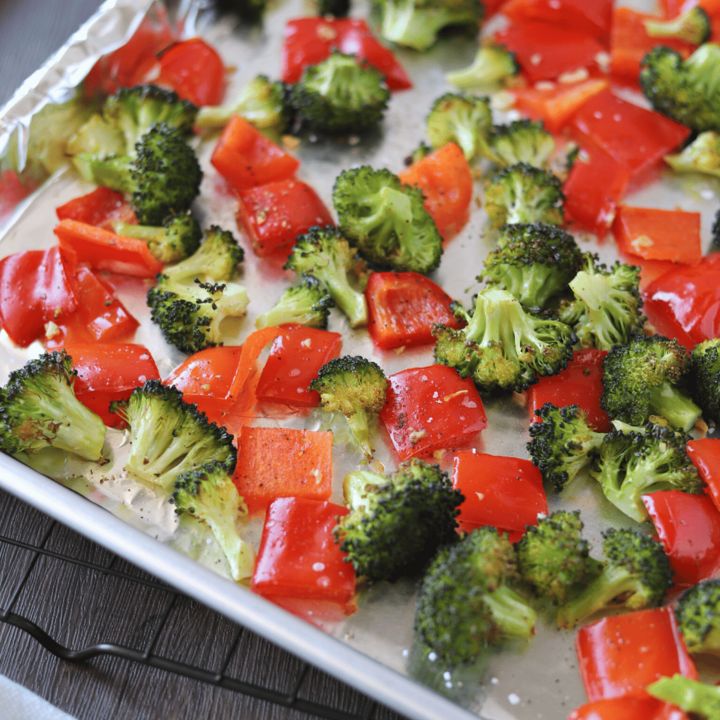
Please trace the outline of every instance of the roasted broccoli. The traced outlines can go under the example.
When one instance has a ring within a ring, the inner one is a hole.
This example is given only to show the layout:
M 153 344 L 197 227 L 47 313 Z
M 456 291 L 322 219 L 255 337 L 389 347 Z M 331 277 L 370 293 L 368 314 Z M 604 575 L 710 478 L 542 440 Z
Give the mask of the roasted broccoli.
M 693 349 L 690 359 L 690 368 L 688 374 L 688 385 L 693 401 L 702 409 L 703 419 L 715 422 L 717 426 L 720 421 L 720 337 L 701 342 Z
M 55 351 L 41 356 L 28 362 L 23 368 L 11 372 L 6 386 L 0 390 L 0 450 L 11 455 L 22 453 L 32 454 L 51 446 L 89 460 L 96 461 L 100 459 L 107 427 L 98 416 L 77 400 L 74 390 L 74 383 L 77 373 L 73 367 L 71 357 L 64 351 Z
M 674 18 L 667 20 L 660 20 L 648 19 L 644 21 L 645 30 L 650 37 L 663 38 L 672 38 L 684 41 L 691 44 L 699 45 L 706 42 L 710 37 L 712 30 L 711 21 L 706 11 L 701 6 L 695 6 Z
M 488 395 L 508 391 L 521 391 L 537 381 L 537 376 L 553 375 L 565 368 L 573 353 L 574 337 L 569 327 L 557 321 L 541 318 L 524 310 L 521 304 L 508 292 L 492 286 L 477 294 L 474 311 L 471 316 L 456 305 L 456 315 L 462 316 L 469 324 L 464 329 L 456 330 L 439 323 L 434 326 L 433 333 L 437 340 L 435 348 L 435 362 L 455 368 L 462 378 L 471 376 L 481 394 Z
M 445 79 L 451 84 L 463 90 L 470 90 L 487 87 L 489 85 L 512 78 L 518 75 L 520 67 L 515 58 L 515 54 L 502 45 L 491 44 L 480 47 L 472 64 L 466 68 L 446 74 Z
M 672 572 L 669 561 L 660 544 L 648 536 L 632 529 L 609 529 L 604 534 L 603 548 L 605 557 L 605 564 L 599 575 L 586 586 L 582 593 L 560 608 L 556 621 L 560 627 L 571 628 L 600 611 L 613 608 L 636 610 L 659 606 L 672 585 Z
M 565 200 L 560 179 L 551 172 L 523 163 L 519 163 L 502 169 L 485 185 L 485 208 L 494 227 L 500 227 L 505 224 L 528 223 L 539 222 L 548 225 L 562 225 L 564 221 L 563 205 Z
M 588 426 L 586 413 L 576 404 L 559 408 L 551 403 L 547 403 L 534 413 L 542 420 L 532 424 L 528 430 L 532 439 L 526 446 L 534 465 L 539 468 L 544 480 L 552 482 L 556 491 L 560 492 L 572 482 L 582 468 L 590 464 L 597 455 L 606 434 L 596 432 Z
M 720 132 L 720 46 L 705 42 L 685 61 L 678 52 L 665 46 L 656 46 L 642 60 L 639 80 L 643 91 L 655 110 L 700 133 L 712 130 Z
M 505 167 L 524 163 L 539 168 L 544 168 L 555 149 L 555 141 L 551 133 L 544 129 L 542 121 L 518 120 L 505 125 L 494 125 L 488 134 L 489 158 L 498 164 Z
M 436 465 L 429 465 L 421 460 L 414 459 L 400 465 L 397 471 L 388 477 L 376 473 L 363 471 L 353 472 L 346 476 L 343 487 L 345 500 L 351 512 L 340 519 L 335 531 L 335 538 L 358 574 L 372 580 L 396 580 L 402 576 L 412 576 L 424 568 L 440 546 L 453 542 L 456 538 L 458 507 L 465 499 L 459 490 L 454 490 L 448 476 Z
M 527 531 L 515 546 L 517 554 L 518 568 L 523 579 L 532 586 L 539 596 L 547 597 L 556 604 L 566 604 L 575 588 L 586 584 L 597 576 L 603 565 L 589 556 L 589 544 L 581 535 L 583 527 L 579 511 L 571 512 L 561 510 L 539 519 L 537 526 L 528 526 Z
M 205 237 L 201 245 L 191 256 L 171 267 L 164 269 L 164 273 L 174 282 L 191 284 L 196 279 L 219 282 L 223 282 L 233 279 L 237 270 L 237 266 L 244 260 L 244 252 L 230 231 L 223 230 L 217 226 L 211 226 L 205 232 Z
M 663 416 L 675 427 L 688 431 L 701 415 L 701 410 L 690 398 L 683 388 L 689 368 L 690 361 L 686 349 L 676 340 L 670 340 L 661 336 L 650 336 L 636 335 L 626 344 L 613 346 L 604 360 L 603 387 L 601 406 L 611 417 L 633 426 L 641 426 L 653 415 Z
M 432 218 L 424 207 L 423 193 L 420 189 L 404 185 L 397 176 L 385 169 L 375 170 L 367 165 L 341 172 L 333 187 L 333 204 L 338 215 L 341 234 L 356 247 L 363 258 L 384 268 L 397 271 L 413 271 L 421 273 L 428 273 L 437 268 L 442 257 L 442 239 Z
M 84 152 L 74 156 L 73 161 L 80 174 L 87 180 L 123 192 L 132 193 L 131 204 L 141 225 L 160 225 L 168 215 L 185 213 L 198 193 L 203 173 L 194 152 L 179 132 L 162 123 L 157 123 L 137 143 L 135 157 L 124 155 L 96 155 Z
M 497 248 L 486 257 L 483 273 L 478 279 L 490 284 L 499 286 L 512 294 L 526 307 L 544 308 L 551 298 L 566 291 L 569 281 L 574 277 L 583 259 L 583 255 L 573 237 L 561 229 L 551 225 L 538 224 L 521 224 L 509 225 L 502 228 Z
M 628 343 L 635 333 L 640 332 L 646 319 L 642 312 L 643 302 L 639 291 L 640 267 L 617 262 L 608 270 L 605 265 L 597 264 L 594 256 L 588 253 L 585 257 L 584 266 L 568 284 L 576 299 L 561 306 L 558 318 L 572 327 L 582 347 L 595 347 L 606 351 L 616 345 Z
M 236 487 L 224 462 L 213 460 L 194 469 L 183 473 L 175 480 L 172 498 L 178 515 L 187 514 L 197 518 L 207 524 L 224 553 L 228 562 L 232 579 L 237 581 L 252 577 L 255 555 L 253 546 L 241 538 L 236 527 L 236 519 L 247 514 L 247 508 Z
M 309 389 L 320 393 L 320 408 L 330 412 L 340 411 L 346 417 L 353 437 L 368 460 L 372 458 L 372 450 L 370 444 L 369 417 L 380 412 L 385 402 L 387 387 L 387 382 L 384 372 L 376 363 L 359 356 L 343 356 L 330 361 L 321 368 L 317 377 L 311 382 Z
M 675 616 L 686 647 L 690 653 L 707 653 L 720 654 L 720 579 L 708 579 L 686 590 L 678 600 L 675 609 Z
M 415 629 L 443 663 L 454 665 L 472 662 L 483 649 L 505 638 L 530 638 L 534 632 L 536 614 L 524 596 L 512 587 L 520 580 L 514 551 L 510 542 L 493 527 L 483 527 L 475 530 L 454 545 L 442 547 L 430 565 L 419 590 L 415 615 Z
M 434 148 L 439 148 L 450 142 L 456 143 L 462 150 L 468 162 L 488 153 L 487 138 L 492 126 L 492 114 L 488 97 L 477 97 L 461 94 L 446 93 L 435 100 L 427 117 L 426 126 L 427 137 Z
M 176 263 L 186 258 L 198 249 L 202 235 L 199 225 L 189 212 L 176 215 L 170 215 L 164 221 L 162 226 L 157 227 L 117 222 L 113 226 L 116 233 L 123 236 L 139 239 L 146 243 L 151 253 L 160 261 L 167 264 Z
M 414 151 L 404 159 L 405 166 L 409 166 L 421 160 L 426 157 L 434 151 L 434 148 L 423 141 L 421 141 Z
M 697 172 L 720 177 L 720 135 L 714 131 L 707 131 L 700 134 L 679 153 L 664 156 L 665 161 L 677 172 Z
M 291 87 L 290 100 L 300 120 L 310 130 L 331 134 L 360 133 L 372 127 L 382 120 L 390 95 L 384 76 L 376 69 L 366 63 L 360 63 L 355 56 L 335 51 L 326 59 L 315 65 L 308 66 L 299 81 Z
M 288 288 L 277 303 L 269 310 L 259 316 L 256 321 L 256 327 L 261 328 L 280 325 L 286 323 L 296 323 L 310 327 L 326 329 L 331 308 L 335 306 L 335 302 L 319 280 L 311 275 L 303 274 L 299 285 Z
M 232 443 L 233 438 L 225 429 L 208 420 L 204 413 L 199 412 L 195 405 L 185 402 L 181 392 L 172 386 L 164 386 L 160 380 L 147 380 L 143 387 L 136 388 L 128 400 L 111 404 L 111 410 L 119 415 L 129 425 L 131 448 L 124 468 L 141 480 L 170 490 L 181 475 L 214 461 L 229 475 L 233 474 L 237 458 L 237 451 Z
M 596 466 L 591 469 L 591 474 L 600 484 L 607 499 L 624 513 L 640 523 L 650 518 L 642 499 L 643 495 L 662 490 L 676 490 L 693 494 L 702 493 L 703 483 L 697 470 L 688 456 L 686 444 L 688 437 L 683 433 L 673 431 L 670 427 L 648 423 L 645 428 L 619 427 L 606 435 L 600 447 Z
M 337 18 L 342 18 L 347 16 L 349 12 L 351 3 L 350 0 L 317 0 L 317 14 L 324 17 L 330 16 Z
M 367 324 L 367 306 L 364 294 L 350 286 L 348 276 L 354 265 L 354 252 L 339 230 L 331 226 L 324 227 L 314 226 L 305 234 L 298 236 L 284 267 L 295 272 L 314 276 L 328 292 L 337 306 L 347 317 L 351 327 L 356 328 Z
M 703 683 L 677 673 L 672 677 L 663 677 L 646 687 L 649 694 L 658 699 L 676 706 L 685 712 L 692 713 L 693 717 L 704 718 L 708 720 L 717 720 L 720 716 L 720 687 Z

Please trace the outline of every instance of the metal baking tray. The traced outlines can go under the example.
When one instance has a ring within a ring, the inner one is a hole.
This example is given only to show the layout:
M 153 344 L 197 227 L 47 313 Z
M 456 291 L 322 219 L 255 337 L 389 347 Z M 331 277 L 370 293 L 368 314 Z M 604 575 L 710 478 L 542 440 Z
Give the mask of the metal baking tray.
M 101 494 L 91 472 L 72 463 L 51 463 L 47 471 L 63 483 L 44 477 L 6 455 L 0 455 L 0 486 L 25 501 L 202 602 L 409 717 L 424 720 L 483 718 L 487 720 L 525 720 L 562 717 L 585 700 L 574 651 L 574 633 L 555 630 L 540 619 L 534 641 L 493 651 L 472 666 L 454 671 L 444 668 L 413 639 L 414 583 L 380 583 L 359 592 L 357 613 L 348 617 L 323 617 L 307 612 L 303 621 L 213 571 L 218 550 L 197 526 L 177 528 L 173 513 L 148 491 L 139 492 L 118 470 Z M 472 38 L 445 38 L 425 54 L 399 49 L 396 54 L 414 80 L 414 89 L 394 94 L 381 131 L 360 138 L 324 139 L 305 136 L 295 154 L 302 163 L 298 176 L 314 187 L 330 208 L 332 187 L 339 170 L 363 164 L 400 171 L 406 157 L 424 137 L 424 118 L 433 99 L 448 90 L 443 73 L 469 64 L 478 46 Z M 101 53 L 124 44 L 147 14 L 163 8 L 143 0 L 110 0 L 26 83 L 0 112 L 0 171 L 10 162 L 22 168 L 31 120 L 45 103 L 65 101 Z M 227 65 L 234 66 L 226 96 L 230 100 L 241 86 L 257 74 L 279 77 L 282 33 L 286 20 L 313 12 L 302 0 L 279 0 L 271 5 L 263 28 L 247 29 L 190 1 L 173 8 L 171 19 L 185 36 L 202 35 L 217 48 Z M 67 168 L 60 168 L 17 208 L 0 237 L 2 256 L 30 247 L 44 248 L 54 244 L 55 206 L 92 189 Z M 477 286 L 475 278 L 493 241 L 483 209 L 474 205 L 471 219 L 460 235 L 450 242 L 434 279 L 466 305 Z M 707 245 L 720 182 L 700 176 L 674 177 L 670 175 L 627 200 L 631 204 L 703 211 L 703 238 Z M 526 458 L 528 411 L 518 397 L 487 402 L 488 426 L 471 446 L 482 452 Z M 241 279 L 251 299 L 248 318 L 233 328 L 227 344 L 240 344 L 253 328 L 255 317 L 273 304 L 290 278 L 281 270 L 282 260 L 258 258 L 248 251 Z M 335 431 L 333 500 L 340 501 L 342 477 L 362 459 L 349 445 L 345 426 L 316 412 L 266 416 L 257 422 Z M 218 224 L 237 233 L 233 200 L 208 162 L 217 135 L 197 144 L 205 175 L 201 198 L 195 208 L 202 225 Z M 429 349 L 409 349 L 403 353 L 375 351 L 365 331 L 352 332 L 340 314 L 333 314 L 330 329 L 344 333 L 343 352 L 374 357 L 388 373 L 433 363 Z M 581 509 L 591 543 L 599 549 L 601 531 L 610 524 L 628 524 L 628 520 L 605 502 L 594 484 L 578 482 L 561 505 Z M 185 357 L 168 347 L 155 327 L 144 322 L 135 339 L 150 348 L 164 376 Z M 0 338 L 0 380 L 43 348 L 16 350 L 3 334 Z M 134 316 L 147 319 L 143 283 L 128 281 L 118 293 Z M 601 245 L 583 236 L 581 243 L 611 262 L 617 253 L 611 240 Z M 388 468 L 395 467 L 386 438 L 378 429 L 376 459 Z M 125 437 L 111 430 L 108 438 L 120 469 Z M 355 0 L 353 16 L 367 17 L 370 13 L 366 0 Z M 262 523 L 252 522 L 247 535 L 257 544 Z M 649 11 L 650 0 L 637 0 L 632 7 Z M 453 453 L 447 453 L 441 463 L 450 468 Z M 552 509 L 560 505 L 553 494 L 548 498 Z

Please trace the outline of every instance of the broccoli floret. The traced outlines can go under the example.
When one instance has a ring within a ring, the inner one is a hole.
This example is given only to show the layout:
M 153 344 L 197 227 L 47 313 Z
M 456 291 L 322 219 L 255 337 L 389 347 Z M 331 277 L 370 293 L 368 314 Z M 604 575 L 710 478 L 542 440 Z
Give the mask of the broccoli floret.
M 568 601 L 574 588 L 586 584 L 597 576 L 603 565 L 589 556 L 589 544 L 581 535 L 583 527 L 579 512 L 557 511 L 547 517 L 541 518 L 536 526 L 531 526 L 515 546 L 517 554 L 518 566 L 522 578 L 534 588 L 538 595 L 545 597 L 558 604 L 563 604 Z
M 10 373 L 7 385 L 0 392 L 0 450 L 11 455 L 22 453 L 35 453 L 50 446 L 72 453 L 88 460 L 96 461 L 100 459 L 106 432 L 106 426 L 99 417 L 76 399 L 73 383 L 78 374 L 73 367 L 71 357 L 64 351 L 55 351 L 41 356 L 28 362 L 23 368 Z
M 483 273 L 478 279 L 490 284 L 498 285 L 512 294 L 526 307 L 544 308 L 551 298 L 566 291 L 569 281 L 574 277 L 583 259 L 583 255 L 573 237 L 561 229 L 551 225 L 538 224 L 521 224 L 509 225 L 502 228 L 497 248 L 487 256 Z
M 700 134 L 678 154 L 665 155 L 664 159 L 676 172 L 697 172 L 720 177 L 720 135 L 713 131 L 707 131 Z
M 256 321 L 256 328 L 281 325 L 287 323 L 295 323 L 315 328 L 326 329 L 331 308 L 335 306 L 335 302 L 318 279 L 308 274 L 302 274 L 301 284 L 287 289 L 276 304 L 269 310 L 258 317 Z
M 136 157 L 124 155 L 114 155 L 107 157 L 84 153 L 76 155 L 73 161 L 80 174 L 87 180 L 123 192 L 132 193 L 131 205 L 142 225 L 160 225 L 168 215 L 185 213 L 198 193 L 203 174 L 193 150 L 185 141 L 181 134 L 163 123 L 155 125 L 141 138 L 136 147 Z
M 387 381 L 383 370 L 375 363 L 363 357 L 343 356 L 330 361 L 321 368 L 317 377 L 311 382 L 309 389 L 319 392 L 321 409 L 331 412 L 340 411 L 346 418 L 354 439 L 369 461 L 372 457 L 369 435 L 369 417 L 380 412 L 385 402 L 387 389 Z
M 686 349 L 676 340 L 670 340 L 661 336 L 651 336 L 635 335 L 628 344 L 612 346 L 603 363 L 603 392 L 600 406 L 613 418 L 634 426 L 642 426 L 652 414 L 664 417 L 675 427 L 687 432 L 701 416 L 701 410 L 690 398 L 683 388 L 688 373 L 690 361 Z
M 707 653 L 720 654 L 720 579 L 711 579 L 700 583 L 686 590 L 679 599 L 675 608 L 675 616 L 686 647 L 690 653 Z
M 372 66 L 358 62 L 355 56 L 335 51 L 324 61 L 306 68 L 301 78 L 291 89 L 291 102 L 298 116 L 308 129 L 331 134 L 356 133 L 362 132 L 382 121 L 390 95 L 384 76 Z
M 660 544 L 648 536 L 632 529 L 609 529 L 604 534 L 603 548 L 605 557 L 605 564 L 599 576 L 588 584 L 582 593 L 561 608 L 556 620 L 560 627 L 571 628 L 600 611 L 612 608 L 635 610 L 659 606 L 672 585 L 672 572 L 669 561 Z
M 701 342 L 693 349 L 690 359 L 690 367 L 688 375 L 688 386 L 693 400 L 702 410 L 704 419 L 720 424 L 720 337 Z
M 403 576 L 412 576 L 424 568 L 440 546 L 453 542 L 456 538 L 458 507 L 465 499 L 459 490 L 454 490 L 448 476 L 436 465 L 429 465 L 421 460 L 414 459 L 400 465 L 399 469 L 389 477 L 370 472 L 360 471 L 347 474 L 344 483 L 344 495 L 351 512 L 340 519 L 334 533 L 342 551 L 348 553 L 347 561 L 352 563 L 358 575 L 369 579 L 394 581 Z
M 237 458 L 237 451 L 232 443 L 233 438 L 225 429 L 212 422 L 194 405 L 184 401 L 181 392 L 172 386 L 164 386 L 160 380 L 147 380 L 143 387 L 136 388 L 128 400 L 111 404 L 111 409 L 126 421 L 130 429 L 131 449 L 124 468 L 143 481 L 161 486 L 164 490 L 170 490 L 181 475 L 211 462 L 216 461 L 228 475 L 233 474 Z
M 482 18 L 484 5 L 476 0 L 380 0 L 379 4 L 381 15 L 381 35 L 387 40 L 422 51 L 428 48 L 436 41 L 438 33 L 445 27 L 456 26 L 466 26 L 476 30 Z
M 165 268 L 164 272 L 172 282 L 183 283 L 192 283 L 196 278 L 210 281 L 221 282 L 233 279 L 237 270 L 237 265 L 244 260 L 244 252 L 230 231 L 226 231 L 217 226 L 212 226 L 205 231 L 205 237 L 203 242 L 191 256 L 170 268 Z
M 434 151 L 434 148 L 423 141 L 422 140 L 414 151 L 404 159 L 404 163 L 406 166 L 410 166 L 426 157 Z
M 246 515 L 248 510 L 234 483 L 225 463 L 215 460 L 184 473 L 175 480 L 172 498 L 178 515 L 187 514 L 197 518 L 208 525 L 227 559 L 232 579 L 236 581 L 251 577 L 253 572 L 255 555 L 253 546 L 241 538 L 236 527 L 237 517 Z
M 641 267 L 616 262 L 608 271 L 605 265 L 596 265 L 596 258 L 588 253 L 585 257 L 584 266 L 568 284 L 577 299 L 562 306 L 558 318 L 573 328 L 582 347 L 595 347 L 607 351 L 615 345 L 628 343 L 635 334 L 641 331 L 646 319 L 642 312 L 643 304 L 639 289 Z
M 596 467 L 591 470 L 591 474 L 600 484 L 607 499 L 625 514 L 639 522 L 647 520 L 649 516 L 642 500 L 643 495 L 662 490 L 676 490 L 692 494 L 702 493 L 703 483 L 697 470 L 688 456 L 686 443 L 688 438 L 684 433 L 676 432 L 669 427 L 648 423 L 644 429 L 621 427 L 607 434 L 600 446 Z
M 506 167 L 523 163 L 539 168 L 544 168 L 555 149 L 555 141 L 551 133 L 544 129 L 542 121 L 531 121 L 526 119 L 511 122 L 505 125 L 494 125 L 488 135 L 489 158 L 498 164 Z
M 339 225 L 343 236 L 356 247 L 363 258 L 389 270 L 428 273 L 438 267 L 442 254 L 442 239 L 432 218 L 425 208 L 423 194 L 420 189 L 403 184 L 397 176 L 385 169 L 375 170 L 367 165 L 341 172 L 333 187 L 333 203 L 339 219 Z
M 324 227 L 314 226 L 306 234 L 298 236 L 284 267 L 301 274 L 308 274 L 317 278 L 330 295 L 339 309 L 347 316 L 351 327 L 355 328 L 365 326 L 368 320 L 366 300 L 363 293 L 356 290 L 349 284 L 348 275 L 353 269 L 355 253 L 339 230 L 331 226 Z
M 456 306 L 456 314 L 464 316 L 468 324 L 464 329 L 456 330 L 439 323 L 434 326 L 433 333 L 437 340 L 435 348 L 435 362 L 455 368 L 462 378 L 471 376 L 481 394 L 490 395 L 507 391 L 519 392 L 537 381 L 537 376 L 555 375 L 565 368 L 572 357 L 574 338 L 569 327 L 557 321 L 540 318 L 526 311 L 514 296 L 505 290 L 490 287 L 477 294 L 473 315 L 469 315 Z
M 646 690 L 649 694 L 658 699 L 672 704 L 687 712 L 691 713 L 695 716 L 715 720 L 720 717 L 720 687 L 710 685 L 688 678 L 676 673 L 672 678 L 664 677 L 647 686 Z
M 520 163 L 503 169 L 494 175 L 485 187 L 485 208 L 494 227 L 500 227 L 505 224 L 530 223 L 540 222 L 549 225 L 562 225 L 564 221 L 564 213 L 563 206 L 565 199 L 560 178 L 548 171 L 524 163 Z
M 517 76 L 521 68 L 516 60 L 515 54 L 502 45 L 490 44 L 480 47 L 472 64 L 466 68 L 446 74 L 446 81 L 462 90 L 471 90 L 484 87 Z
M 462 150 L 467 160 L 471 161 L 479 156 L 488 154 L 487 137 L 492 127 L 492 114 L 488 97 L 477 97 L 461 94 L 446 93 L 435 100 L 428 115 L 426 123 L 426 133 L 433 147 L 438 148 L 450 142 L 456 143 Z
M 324 17 L 331 16 L 331 17 L 342 18 L 347 17 L 349 12 L 351 3 L 350 0 L 317 0 L 317 14 Z
M 672 19 L 663 21 L 649 19 L 644 21 L 645 30 L 650 37 L 663 38 L 675 38 L 692 44 L 699 45 L 707 41 L 710 37 L 712 30 L 711 21 L 706 11 L 701 6 L 696 6 Z
M 523 595 L 512 588 L 519 580 L 515 554 L 510 542 L 493 527 L 483 527 L 474 531 L 455 544 L 441 548 L 429 567 L 419 591 L 415 614 L 415 629 L 443 662 L 456 665 L 473 661 L 481 651 L 505 638 L 530 638 L 534 632 L 536 614 Z
M 553 483 L 556 491 L 560 492 L 572 482 L 582 468 L 589 465 L 598 452 L 606 434 L 596 432 L 588 426 L 586 413 L 576 404 L 559 408 L 551 403 L 547 403 L 534 413 L 542 420 L 531 424 L 529 432 L 532 439 L 526 446 L 534 465 L 539 468 L 544 479 Z
M 106 120 L 102 115 L 96 113 L 91 116 L 74 134 L 70 136 L 65 146 L 65 153 L 72 158 L 83 153 L 87 153 L 101 158 L 125 154 L 125 139 L 119 128 Z
M 176 263 L 186 258 L 198 249 L 202 233 L 196 220 L 188 212 L 178 215 L 167 216 L 161 227 L 145 226 L 120 222 L 114 223 L 113 227 L 116 233 L 123 236 L 139 239 L 146 243 L 151 253 L 160 261 L 167 264 Z
M 702 44 L 685 62 L 677 51 L 664 46 L 654 47 L 642 60 L 639 82 L 645 95 L 655 110 L 685 125 L 699 133 L 711 130 L 720 132 L 720 46 L 710 43 Z

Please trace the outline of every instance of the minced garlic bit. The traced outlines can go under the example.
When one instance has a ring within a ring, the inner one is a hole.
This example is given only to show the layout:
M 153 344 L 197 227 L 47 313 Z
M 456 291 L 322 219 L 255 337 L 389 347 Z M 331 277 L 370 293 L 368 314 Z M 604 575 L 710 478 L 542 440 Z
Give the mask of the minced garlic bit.
M 334 40 L 337 36 L 336 32 L 332 26 L 324 24 L 320 24 L 317 28 L 317 34 L 321 39 L 326 40 Z
M 563 84 L 571 84 L 588 79 L 589 75 L 588 69 L 583 67 L 572 71 L 563 73 L 559 76 L 558 81 Z
M 267 220 L 268 214 L 268 209 L 261 208 L 256 211 L 255 220 L 257 225 L 261 225 Z
M 428 434 L 424 428 L 419 430 L 414 430 L 410 432 L 409 437 L 410 442 L 413 447 L 422 439 Z
M 300 146 L 301 142 L 300 138 L 292 135 L 283 135 L 281 138 L 282 145 L 286 148 L 290 150 L 296 150 Z
M 456 392 L 446 396 L 443 398 L 444 402 L 448 402 L 454 398 L 460 395 L 467 394 L 469 390 L 465 389 L 463 389 Z
M 312 339 L 310 338 L 306 338 L 301 342 L 301 346 L 302 346 L 309 349 L 312 347 Z
M 45 325 L 45 337 L 48 339 L 52 339 L 60 333 L 60 329 L 57 324 L 52 321 L 48 321 Z
M 641 235 L 633 239 L 631 242 L 632 247 L 636 250 L 641 250 L 652 247 L 654 245 L 654 241 L 649 237 L 645 235 Z
M 400 355 L 404 353 L 406 349 L 406 346 L 401 346 L 395 349 L 395 353 L 396 355 Z
M 447 451 L 446 449 L 440 449 L 433 452 L 433 458 L 439 462 L 442 461 L 443 458 Z

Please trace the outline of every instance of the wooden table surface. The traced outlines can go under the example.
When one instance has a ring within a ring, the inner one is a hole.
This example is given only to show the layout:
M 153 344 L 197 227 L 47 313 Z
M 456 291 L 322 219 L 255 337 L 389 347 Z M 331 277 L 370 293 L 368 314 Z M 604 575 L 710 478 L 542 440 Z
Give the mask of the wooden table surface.
M 84 720 L 218 719 L 231 717 L 252 720 L 299 720 L 315 716 L 118 658 L 100 658 L 81 665 L 60 660 L 19 629 L 0 622 L 0 673 L 32 690 L 69 714 Z M 37 562 L 13 610 L 38 624 L 61 643 L 73 647 L 104 641 L 136 646 L 149 636 L 164 607 L 163 593 L 44 556 Z M 0 106 L 26 77 L 38 67 L 98 8 L 98 0 L 0 0 Z M 231 641 L 236 625 L 192 600 L 180 599 L 158 640 L 157 651 L 187 663 L 213 667 Z M 244 633 L 227 671 L 236 677 L 285 692 L 302 664 L 293 656 L 250 633 Z M 0 535 L 34 544 L 46 535 L 53 521 L 7 494 L 0 492 Z M 350 688 L 319 671 L 311 670 L 303 683 L 300 695 L 318 703 L 356 713 L 367 700 Z M 102 565 L 111 557 L 107 551 L 56 523 L 47 537 L 46 549 Z M 31 552 L 0 541 L 0 609 L 7 607 L 15 586 L 30 563 Z M 400 716 L 379 706 L 371 716 L 376 720 L 401 720 Z M 126 572 L 141 574 L 121 561 Z

